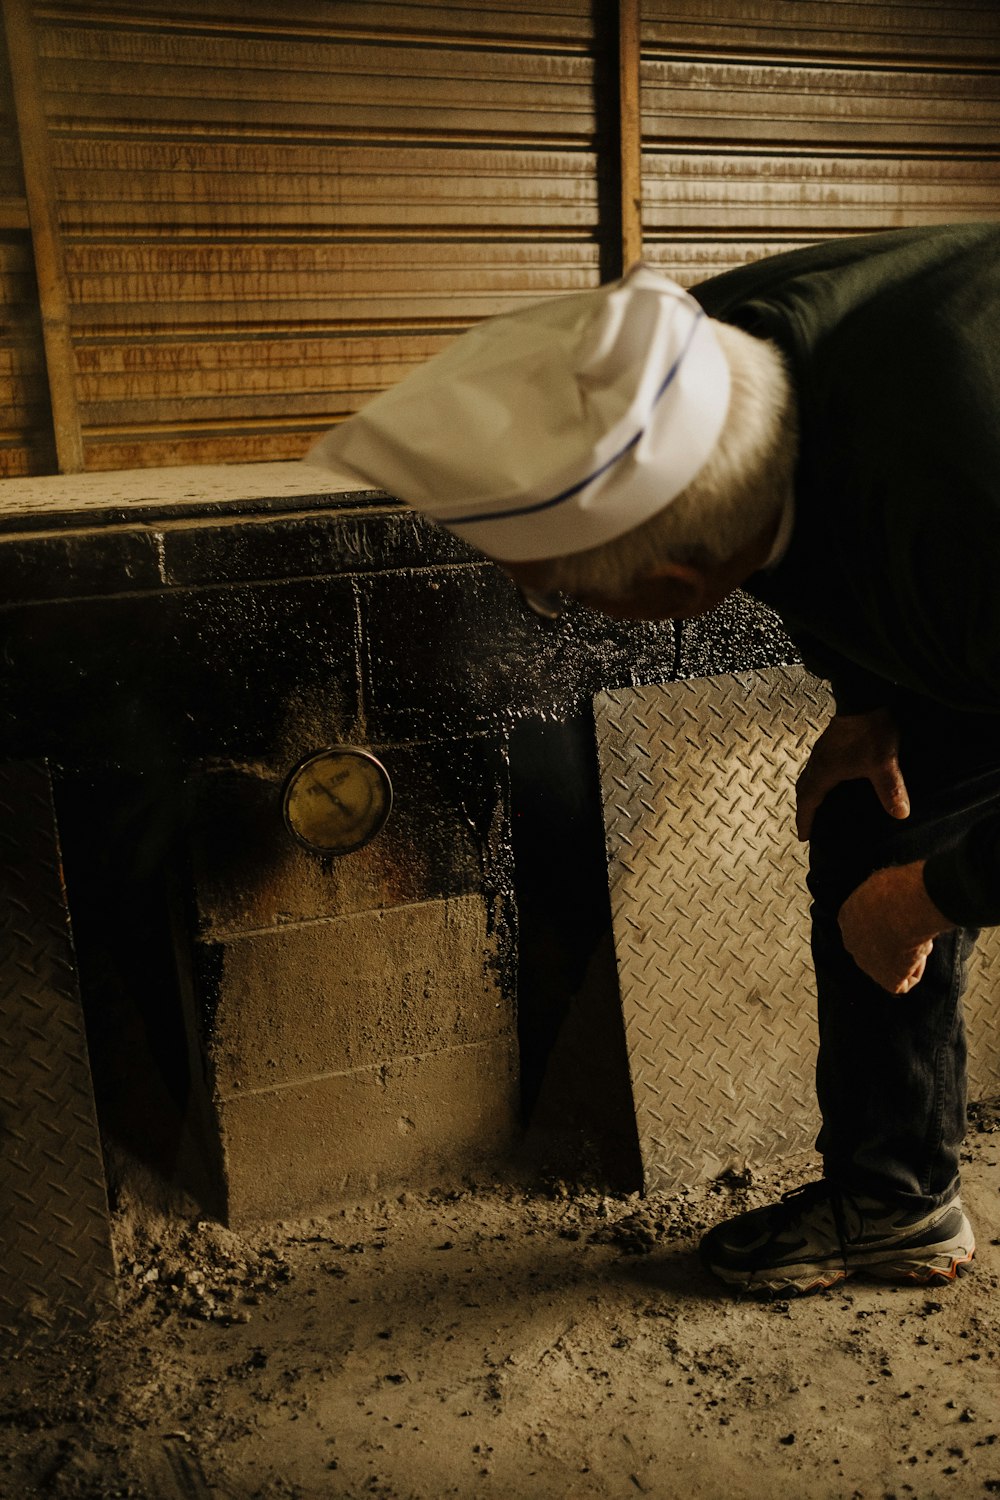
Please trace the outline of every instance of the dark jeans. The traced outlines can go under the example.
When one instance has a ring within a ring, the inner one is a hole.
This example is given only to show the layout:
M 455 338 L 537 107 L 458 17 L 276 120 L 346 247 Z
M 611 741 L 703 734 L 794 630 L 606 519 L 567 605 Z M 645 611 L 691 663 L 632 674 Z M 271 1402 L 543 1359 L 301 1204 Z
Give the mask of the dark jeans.
M 813 897 L 813 952 L 817 979 L 820 1045 L 816 1083 L 823 1125 L 817 1143 L 831 1181 L 895 1205 L 930 1208 L 948 1200 L 958 1188 L 960 1147 L 966 1124 L 966 1045 L 961 1003 L 967 961 L 977 932 L 957 929 L 937 938 L 922 981 L 906 996 L 890 996 L 859 970 L 842 946 L 836 915 L 845 898 L 874 870 L 919 859 L 952 842 L 979 817 L 1000 807 L 1000 721 L 949 713 L 939 705 L 906 701 L 894 706 L 901 733 L 900 762 L 911 800 L 911 816 L 901 822 L 884 813 L 869 783 L 855 780 L 833 789 L 817 813 L 811 837 L 809 887 Z

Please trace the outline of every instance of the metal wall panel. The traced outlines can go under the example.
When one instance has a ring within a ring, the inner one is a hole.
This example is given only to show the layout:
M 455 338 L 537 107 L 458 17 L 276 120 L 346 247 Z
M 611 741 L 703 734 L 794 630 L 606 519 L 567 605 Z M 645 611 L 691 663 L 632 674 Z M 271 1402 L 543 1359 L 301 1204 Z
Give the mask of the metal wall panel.
M 596 285 L 600 258 L 592 20 L 588 0 L 474 6 L 294 4 L 249 0 L 240 6 L 37 4 L 35 17 L 73 320 L 73 337 L 87 468 L 299 457 L 312 437 L 438 350 L 477 319 L 540 295 Z
M 1000 9 L 989 0 L 942 4 L 888 3 L 861 6 L 850 0 L 754 0 L 735 11 L 722 0 L 645 0 L 643 26 L 644 214 L 647 258 L 688 284 L 767 254 L 835 235 L 925 224 L 1000 218 Z
M 53 465 L 51 426 L 36 285 L 16 125 L 12 107 L 9 66 L 0 27 L 0 414 L 0 478 L 50 470 Z
M 107 1197 L 48 774 L 43 763 L 0 765 L 0 1208 L 0 1335 L 40 1326 L 53 1331 L 74 1319 L 112 1308 L 116 1298 Z
M 820 158 L 798 159 L 786 153 L 774 156 L 749 150 L 738 156 L 715 152 L 675 152 L 658 191 L 650 195 L 645 214 L 649 258 L 659 264 L 685 256 L 698 279 L 723 265 L 742 263 L 754 254 L 768 254 L 845 232 L 877 232 L 892 227 L 1000 218 L 1000 161 L 955 162 L 944 169 L 939 159 Z
M 644 0 L 643 33 L 650 44 L 726 52 L 741 48 L 780 54 L 857 59 L 903 59 L 907 64 L 934 63 L 945 56 L 951 63 L 996 68 L 997 50 L 996 0 L 889 0 L 869 4 L 856 0 L 744 0 L 736 7 L 730 0 Z
M 804 848 L 793 838 L 794 780 L 831 709 L 827 688 L 798 667 L 606 692 L 595 700 L 616 952 L 640 1144 L 647 1187 L 676 1189 L 750 1161 L 760 1164 L 812 1143 L 818 1124 L 813 1084 L 815 1057 L 815 989 L 810 962 Z M 994 1094 L 1000 1087 L 1000 1028 L 995 997 L 1000 989 L 1000 929 L 992 929 L 982 939 L 967 998 L 972 1096 Z
M 616 197 L 616 5 L 591 0 L 512 0 L 490 6 L 302 0 L 15 0 L 32 18 L 60 242 L 59 292 L 71 308 L 71 390 L 63 371 L 60 462 L 91 469 L 298 457 L 312 438 L 483 317 L 536 297 L 593 286 L 611 273 L 622 226 Z M 833 235 L 911 224 L 1000 217 L 1000 10 L 990 0 L 644 0 L 640 23 L 645 257 L 688 284 L 754 257 Z M 0 115 L 0 226 L 15 330 L 0 342 L 0 397 L 7 387 L 12 416 L 0 465 L 10 472 L 52 469 L 43 434 L 49 410 L 31 287 L 10 292 L 25 257 L 27 226 L 14 137 Z M 63 325 L 60 307 L 48 310 L 46 326 Z
M 805 59 L 792 65 L 751 59 L 745 61 L 650 58 L 643 69 L 644 121 L 650 142 L 716 141 L 740 150 L 748 144 L 811 147 L 896 151 L 910 156 L 919 148 L 996 149 L 1000 109 L 1000 74 L 976 71 L 894 67 L 817 65 Z

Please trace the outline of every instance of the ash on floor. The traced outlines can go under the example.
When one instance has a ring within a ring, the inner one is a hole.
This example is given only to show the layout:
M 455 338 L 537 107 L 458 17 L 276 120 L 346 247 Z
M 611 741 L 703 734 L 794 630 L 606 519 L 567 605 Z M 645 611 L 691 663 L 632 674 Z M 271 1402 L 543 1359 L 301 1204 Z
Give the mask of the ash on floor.
M 554 1182 L 542 1193 L 502 1185 L 445 1193 L 415 1194 L 251 1235 L 126 1207 L 115 1228 L 125 1309 L 116 1323 L 58 1345 L 11 1351 L 0 1374 L 0 1494 L 14 1500 L 35 1497 L 250 1500 L 376 1497 L 386 1500 L 579 1500 L 629 1497 L 809 1500 L 931 1500 L 1000 1494 L 1000 1115 L 995 1102 L 973 1113 L 963 1193 L 979 1237 L 976 1270 L 954 1286 L 932 1291 L 853 1281 L 817 1297 L 764 1303 L 736 1298 L 713 1282 L 692 1253 L 701 1230 L 720 1218 L 788 1190 L 815 1173 L 815 1162 L 800 1158 L 779 1171 L 731 1173 L 721 1181 L 670 1196 L 616 1198 Z

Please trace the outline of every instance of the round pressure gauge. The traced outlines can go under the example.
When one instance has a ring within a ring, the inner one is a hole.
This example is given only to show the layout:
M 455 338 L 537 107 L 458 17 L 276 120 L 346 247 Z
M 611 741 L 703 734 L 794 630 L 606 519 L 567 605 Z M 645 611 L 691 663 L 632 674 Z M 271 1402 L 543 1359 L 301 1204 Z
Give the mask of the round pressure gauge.
M 388 772 L 375 756 L 366 751 L 350 747 L 329 747 L 307 756 L 293 768 L 285 781 L 282 797 L 283 814 L 288 830 L 299 843 L 313 852 L 326 855 L 343 855 L 359 849 L 373 838 L 385 823 L 392 806 L 392 787 Z

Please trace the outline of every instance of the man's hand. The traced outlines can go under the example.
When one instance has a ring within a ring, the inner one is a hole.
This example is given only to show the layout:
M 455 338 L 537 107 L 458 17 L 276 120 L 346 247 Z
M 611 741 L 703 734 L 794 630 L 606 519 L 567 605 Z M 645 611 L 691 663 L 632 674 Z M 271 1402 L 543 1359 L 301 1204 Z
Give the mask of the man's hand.
M 923 860 L 909 864 L 876 871 L 854 891 L 841 908 L 838 919 L 845 948 L 864 972 L 890 994 L 906 994 L 919 982 L 932 949 L 934 937 L 954 926 L 931 901 L 923 882 Z
M 845 781 L 865 779 L 871 783 L 885 811 L 894 818 L 905 819 L 910 813 L 909 799 L 898 762 L 899 735 L 891 714 L 884 708 L 861 714 L 835 716 L 817 740 L 796 787 L 796 830 L 799 840 L 809 840 L 815 814 L 827 794 L 836 786 Z

